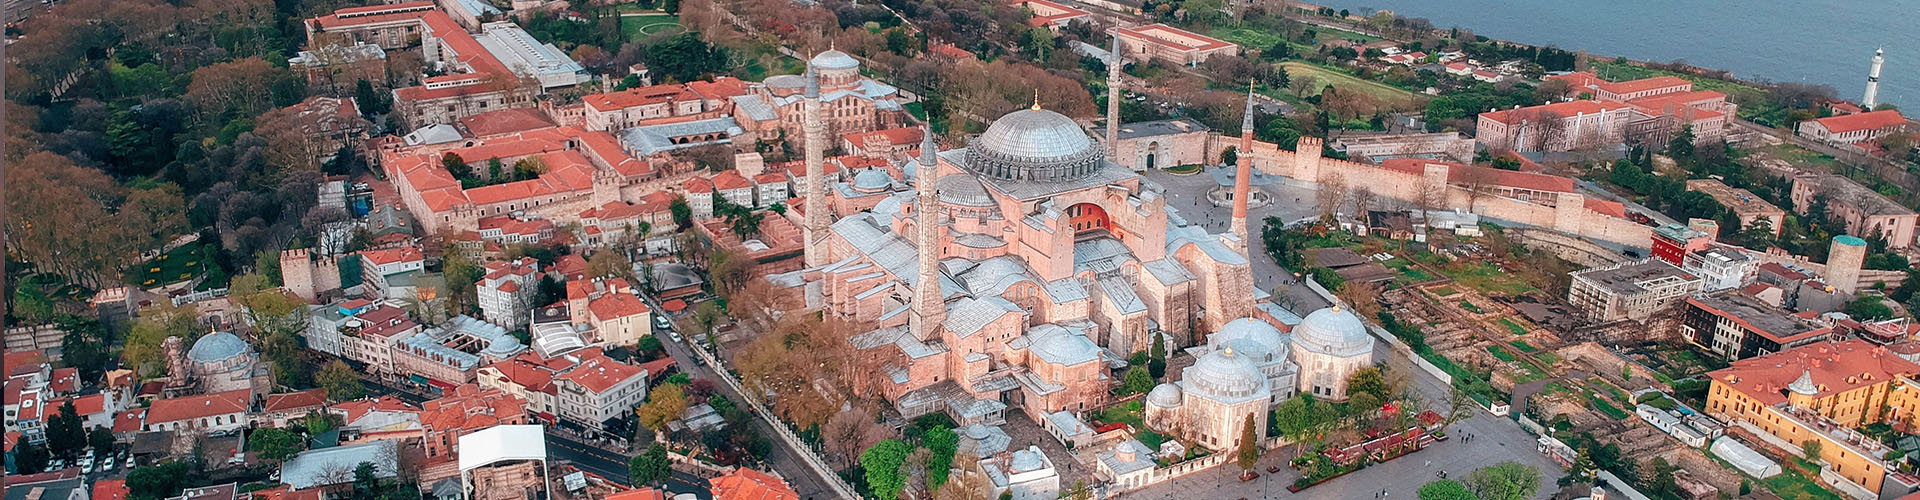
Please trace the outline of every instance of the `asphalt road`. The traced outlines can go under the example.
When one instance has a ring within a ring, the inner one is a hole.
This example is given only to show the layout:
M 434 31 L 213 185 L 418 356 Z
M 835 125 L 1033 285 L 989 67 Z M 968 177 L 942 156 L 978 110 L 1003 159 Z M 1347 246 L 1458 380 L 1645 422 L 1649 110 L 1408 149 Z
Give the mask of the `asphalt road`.
M 570 436 L 548 433 L 548 451 L 550 458 L 556 461 L 564 461 L 581 469 L 624 484 L 630 483 L 629 472 L 630 459 L 619 454 L 574 440 Z M 711 500 L 711 494 L 707 480 L 675 470 L 665 485 L 665 489 L 675 494 L 692 493 L 702 500 Z

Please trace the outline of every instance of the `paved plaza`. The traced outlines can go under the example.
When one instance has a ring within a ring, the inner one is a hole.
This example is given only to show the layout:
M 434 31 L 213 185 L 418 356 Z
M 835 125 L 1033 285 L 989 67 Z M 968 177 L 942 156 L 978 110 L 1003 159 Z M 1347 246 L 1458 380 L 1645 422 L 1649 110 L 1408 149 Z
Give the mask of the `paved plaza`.
M 1264 207 L 1250 209 L 1248 226 L 1255 284 L 1259 289 L 1270 291 L 1287 284 L 1287 294 L 1275 298 L 1275 302 L 1302 314 L 1331 305 L 1303 286 L 1296 286 L 1291 273 L 1267 257 L 1260 233 L 1265 217 L 1275 216 L 1289 222 L 1315 216 L 1314 200 L 1315 190 L 1290 184 L 1277 177 L 1262 175 L 1255 173 L 1254 188 L 1271 196 L 1273 202 Z M 1164 186 L 1169 205 L 1188 221 L 1204 225 L 1211 232 L 1228 232 L 1232 213 L 1232 206 L 1215 206 L 1207 200 L 1207 192 L 1231 183 L 1230 169 L 1216 166 L 1197 174 L 1177 175 L 1158 170 L 1149 170 L 1143 174 L 1147 179 Z

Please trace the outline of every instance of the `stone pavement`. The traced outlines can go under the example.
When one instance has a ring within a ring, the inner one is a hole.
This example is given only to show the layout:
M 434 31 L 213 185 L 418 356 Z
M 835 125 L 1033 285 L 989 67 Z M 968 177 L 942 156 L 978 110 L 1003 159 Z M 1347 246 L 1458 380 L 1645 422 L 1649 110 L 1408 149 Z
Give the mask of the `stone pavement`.
M 1250 250 L 1256 287 L 1271 292 L 1277 287 L 1286 286 L 1285 296 L 1275 297 L 1275 301 L 1291 310 L 1305 313 L 1332 305 L 1292 278 L 1292 273 L 1267 256 L 1260 233 L 1265 217 L 1276 216 L 1288 222 L 1315 216 L 1314 200 L 1315 190 L 1278 181 L 1253 186 L 1272 197 L 1273 202 L 1266 206 L 1249 210 Z M 1207 192 L 1222 185 L 1220 179 L 1231 179 L 1226 175 L 1217 175 L 1210 170 L 1224 170 L 1224 167 L 1209 167 L 1210 171 L 1191 175 L 1173 175 L 1160 170 L 1150 170 L 1142 176 L 1164 187 L 1168 205 L 1188 221 L 1204 225 L 1211 233 L 1228 232 L 1232 213 L 1232 206 L 1216 207 L 1207 201 Z

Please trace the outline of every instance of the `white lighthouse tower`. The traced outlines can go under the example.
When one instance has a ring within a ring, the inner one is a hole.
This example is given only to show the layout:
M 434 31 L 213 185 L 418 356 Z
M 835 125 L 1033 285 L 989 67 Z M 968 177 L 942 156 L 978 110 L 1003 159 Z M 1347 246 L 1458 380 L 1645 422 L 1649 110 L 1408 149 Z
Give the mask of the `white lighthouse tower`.
M 1883 49 L 1876 49 L 1876 53 L 1873 57 L 1862 102 L 1861 103 L 1863 108 L 1870 111 L 1877 105 L 1877 89 L 1882 67 L 1884 63 Z

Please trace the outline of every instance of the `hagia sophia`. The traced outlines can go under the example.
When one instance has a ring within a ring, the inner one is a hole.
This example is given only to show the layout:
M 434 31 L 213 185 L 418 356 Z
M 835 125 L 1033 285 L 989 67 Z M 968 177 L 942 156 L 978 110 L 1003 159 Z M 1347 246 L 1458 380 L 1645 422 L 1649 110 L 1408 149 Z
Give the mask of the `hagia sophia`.
M 962 425 L 1001 423 L 1014 408 L 1039 423 L 1055 413 L 1102 408 L 1131 354 L 1148 350 L 1156 337 L 1163 337 L 1169 350 L 1187 348 L 1199 361 L 1149 395 L 1151 424 L 1217 450 L 1235 445 L 1247 414 L 1264 424 L 1273 406 L 1298 392 L 1343 401 L 1348 374 L 1373 362 L 1373 341 L 1356 316 L 1337 307 L 1314 312 L 1290 332 L 1257 305 L 1267 294 L 1254 286 L 1247 247 L 1247 206 L 1251 160 L 1241 157 L 1231 230 L 1212 234 L 1168 205 L 1161 187 L 1112 160 L 1114 139 L 1095 139 L 1071 118 L 1042 107 L 1037 96 L 1032 107 L 1003 115 L 962 147 L 942 150 L 931 131 L 923 135 L 917 157 L 896 169 L 861 171 L 855 183 L 878 187 L 857 194 L 885 197 L 859 212 L 836 213 L 848 191 L 825 188 L 819 73 L 809 67 L 803 125 L 807 178 L 789 216 L 801 222 L 805 243 L 805 269 L 768 277 L 775 284 L 802 292 L 808 305 L 869 329 L 851 334 L 851 343 L 883 370 L 874 375 L 883 397 L 907 418 L 944 411 Z

